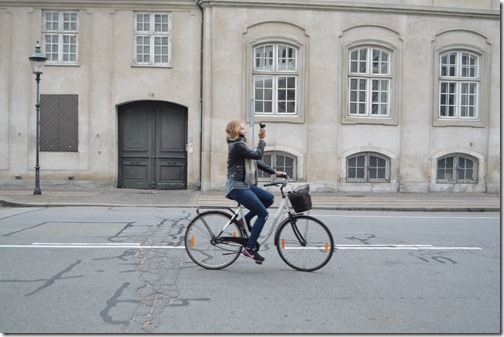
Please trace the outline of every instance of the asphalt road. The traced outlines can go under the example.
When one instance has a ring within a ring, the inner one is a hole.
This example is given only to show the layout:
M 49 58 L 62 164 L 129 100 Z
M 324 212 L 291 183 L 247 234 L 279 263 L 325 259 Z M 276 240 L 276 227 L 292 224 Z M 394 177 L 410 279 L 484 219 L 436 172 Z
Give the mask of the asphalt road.
M 337 250 L 328 265 L 313 274 L 294 271 L 282 262 L 270 238 L 262 251 L 266 261 L 260 266 L 241 258 L 224 270 L 211 271 L 200 268 L 190 261 L 183 248 L 183 235 L 185 227 L 194 215 L 194 209 L 115 207 L 30 208 L 0 208 L 0 332 L 7 333 L 340 333 L 501 333 L 500 213 L 447 213 L 311 211 L 332 230 Z

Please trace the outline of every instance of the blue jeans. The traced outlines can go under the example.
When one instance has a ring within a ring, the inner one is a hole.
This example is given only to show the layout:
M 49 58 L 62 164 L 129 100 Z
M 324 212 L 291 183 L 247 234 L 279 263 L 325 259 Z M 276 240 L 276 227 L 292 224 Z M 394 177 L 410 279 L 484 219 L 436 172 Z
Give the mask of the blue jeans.
M 258 216 L 252 228 L 249 239 L 247 243 L 247 248 L 252 249 L 255 247 L 258 238 L 269 215 L 267 208 L 273 204 L 274 198 L 273 194 L 256 186 L 251 186 L 247 189 L 235 189 L 230 192 L 228 196 L 242 205 L 250 211 L 244 216 L 248 224 L 254 216 Z

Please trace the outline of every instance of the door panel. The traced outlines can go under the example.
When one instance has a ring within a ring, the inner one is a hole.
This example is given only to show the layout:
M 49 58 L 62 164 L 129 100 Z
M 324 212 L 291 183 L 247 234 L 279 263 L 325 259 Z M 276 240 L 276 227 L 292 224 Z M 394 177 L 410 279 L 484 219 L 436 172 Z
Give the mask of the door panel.
M 146 189 L 185 189 L 187 185 L 187 155 L 185 146 L 187 141 L 187 113 L 186 108 L 177 105 L 164 102 L 137 102 L 119 108 L 119 172 L 118 187 Z
M 158 112 L 157 132 L 160 136 L 156 138 L 158 151 L 156 155 L 158 159 L 156 167 L 158 189 L 185 189 L 186 173 L 186 114 L 166 107 L 161 107 Z

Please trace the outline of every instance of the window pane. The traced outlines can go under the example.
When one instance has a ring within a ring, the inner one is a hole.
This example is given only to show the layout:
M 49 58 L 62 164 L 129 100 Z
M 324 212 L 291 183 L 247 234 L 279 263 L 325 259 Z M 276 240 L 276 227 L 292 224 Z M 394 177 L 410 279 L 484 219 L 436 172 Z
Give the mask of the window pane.
M 261 71 L 269 71 L 273 70 L 273 45 L 264 45 L 266 46 L 262 46 L 255 48 L 255 69 Z
M 137 46 L 136 51 L 137 55 L 136 58 L 138 63 L 146 63 L 150 62 L 150 40 L 149 36 L 137 36 L 136 38 Z
M 350 57 L 350 72 L 353 73 L 367 73 L 367 48 L 361 48 L 351 52 Z
M 150 30 L 150 14 L 137 14 L 137 24 L 136 28 L 137 32 L 149 32 Z
M 260 113 L 273 113 L 272 109 L 273 85 L 273 77 L 269 76 L 256 76 L 254 79 L 254 92 L 256 95 L 254 99 L 256 103 L 255 106 L 255 112 Z M 262 92 L 258 95 L 257 94 L 258 92 Z M 256 104 L 260 102 L 263 104 Z
M 63 42 L 62 46 L 63 48 L 62 53 L 63 61 L 67 62 L 70 61 L 76 61 L 76 45 L 77 41 L 76 40 L 76 36 L 64 35 L 63 36 Z
M 439 181 L 444 182 L 453 182 L 454 180 L 454 157 L 452 156 L 448 156 L 450 157 L 446 157 L 438 159 L 437 175 L 436 179 Z
M 388 108 L 388 96 L 389 80 L 373 80 L 372 83 L 372 108 L 371 115 L 380 115 L 387 114 Z
M 48 61 L 58 61 L 59 55 L 59 35 L 52 35 L 46 34 L 45 37 L 45 54 L 47 58 Z
M 478 60 L 476 56 L 468 53 L 462 53 L 461 58 L 462 59 L 461 74 L 462 77 L 473 77 L 471 78 L 477 77 L 478 71 L 477 67 L 478 67 Z
M 278 84 L 277 82 L 278 90 L 278 113 L 295 113 L 295 101 L 296 93 L 295 95 L 296 87 L 295 89 L 296 83 L 296 77 L 278 77 Z
M 295 71 L 297 66 L 296 65 L 296 51 L 294 48 L 284 45 L 279 45 L 278 48 L 278 70 L 281 71 Z
M 76 31 L 77 29 L 77 13 L 70 13 L 66 12 L 68 13 L 62 13 L 63 15 L 63 31 Z
M 441 64 L 440 62 L 441 69 L 440 74 L 441 72 L 441 76 L 455 76 L 456 74 L 456 57 L 457 53 L 446 53 L 448 54 L 443 54 L 441 57 Z
M 154 37 L 154 62 L 157 63 L 167 63 L 168 61 L 168 37 L 162 36 L 164 37 Z
M 366 85 L 367 79 L 354 79 L 350 78 L 350 94 L 349 92 L 350 99 L 350 114 L 365 114 L 366 90 Z M 359 108 L 356 108 L 360 106 L 358 103 L 360 103 L 363 105 L 363 109 Z
M 477 96 L 476 91 L 477 93 L 477 83 L 461 83 L 461 100 L 460 106 L 461 110 L 460 113 L 460 117 L 476 117 L 475 115 Z
M 378 49 L 373 49 L 372 52 L 373 58 L 372 65 L 373 73 L 376 74 L 388 74 L 389 70 L 389 64 L 388 59 L 389 61 L 388 53 L 382 50 Z
M 440 117 L 454 117 L 455 115 L 456 89 L 456 82 L 440 82 Z
M 45 30 L 50 31 L 58 31 L 59 29 L 59 13 L 57 12 L 45 12 Z
M 168 15 L 166 14 L 155 14 L 154 17 L 154 27 L 155 27 L 154 31 L 157 32 L 168 32 Z

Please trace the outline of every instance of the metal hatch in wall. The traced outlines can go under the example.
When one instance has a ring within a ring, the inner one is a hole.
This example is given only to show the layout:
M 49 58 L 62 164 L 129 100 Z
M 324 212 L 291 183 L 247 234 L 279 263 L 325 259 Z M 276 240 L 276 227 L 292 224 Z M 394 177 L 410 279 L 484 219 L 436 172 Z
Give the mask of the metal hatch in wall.
M 141 101 L 120 106 L 118 112 L 119 129 L 118 148 L 119 161 L 118 174 L 118 188 L 171 190 L 187 188 L 187 153 L 186 149 L 187 137 L 187 108 L 173 103 L 157 101 Z

